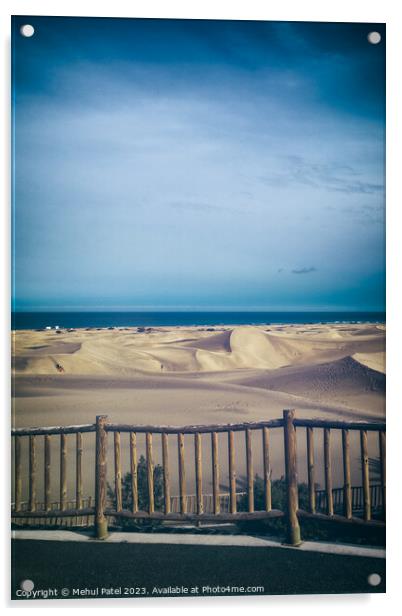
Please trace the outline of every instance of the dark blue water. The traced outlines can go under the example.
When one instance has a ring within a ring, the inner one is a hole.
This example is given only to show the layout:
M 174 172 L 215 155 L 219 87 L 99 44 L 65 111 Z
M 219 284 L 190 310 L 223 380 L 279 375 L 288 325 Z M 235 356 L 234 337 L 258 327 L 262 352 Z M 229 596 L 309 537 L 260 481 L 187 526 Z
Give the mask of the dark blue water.
M 197 325 L 202 326 L 260 324 L 291 324 L 351 322 L 385 322 L 385 312 L 314 312 L 18 312 L 12 313 L 12 329 L 41 329 L 46 327 L 75 328 L 138 327 L 177 326 L 190 326 Z

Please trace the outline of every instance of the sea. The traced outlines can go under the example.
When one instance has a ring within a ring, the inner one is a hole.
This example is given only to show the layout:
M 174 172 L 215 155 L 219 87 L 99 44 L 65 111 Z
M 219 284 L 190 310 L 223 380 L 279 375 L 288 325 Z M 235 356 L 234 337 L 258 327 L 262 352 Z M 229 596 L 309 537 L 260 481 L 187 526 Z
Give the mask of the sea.
M 12 312 L 12 330 L 19 330 L 23 329 L 38 330 L 48 327 L 71 328 L 108 328 L 141 327 L 145 328 L 154 327 L 185 326 L 218 326 L 292 324 L 362 323 L 385 323 L 385 312 L 337 312 L 321 311 L 299 312 L 252 312 L 248 311 L 238 312 L 229 311 L 223 312 L 187 312 L 183 311 L 147 312 L 107 312 L 91 311 L 79 312 L 72 311 L 68 312 Z

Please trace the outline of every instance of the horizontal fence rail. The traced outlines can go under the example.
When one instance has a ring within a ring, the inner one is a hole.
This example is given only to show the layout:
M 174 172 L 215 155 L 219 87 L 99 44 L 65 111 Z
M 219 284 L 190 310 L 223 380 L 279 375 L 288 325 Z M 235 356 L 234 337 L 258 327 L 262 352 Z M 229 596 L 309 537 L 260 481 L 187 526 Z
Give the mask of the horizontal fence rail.
M 257 430 L 265 427 L 270 428 L 277 428 L 283 426 L 283 419 L 275 419 L 271 420 L 254 422 L 247 422 L 232 424 L 200 425 L 171 426 L 165 425 L 148 425 L 150 426 L 142 425 L 136 426 L 124 424 L 118 424 L 108 423 L 106 429 L 109 432 L 126 432 L 168 434 L 202 434 L 234 431 Z
M 95 524 L 96 536 L 103 539 L 108 535 L 108 521 L 126 522 L 144 519 L 166 521 L 217 522 L 285 517 L 288 543 L 296 546 L 301 541 L 299 519 L 305 517 L 372 525 L 385 524 L 385 422 L 352 422 L 332 420 L 297 419 L 293 410 L 285 410 L 281 419 L 227 424 L 169 426 L 116 424 L 108 422 L 107 416 L 98 416 L 95 424 L 12 429 L 14 441 L 14 496 L 11 515 L 14 524 L 54 525 L 58 523 L 74 526 Z M 279 428 L 283 434 L 285 477 L 282 483 L 286 505 L 276 508 L 273 496 L 271 434 Z M 83 497 L 83 456 L 86 450 L 83 434 L 94 433 L 95 458 L 94 471 L 95 484 L 94 497 Z M 343 469 L 343 487 L 333 487 L 333 434 L 341 434 L 341 458 Z M 352 486 L 351 433 L 357 433 L 359 437 L 361 485 Z M 374 482 L 370 480 L 369 433 L 376 433 L 378 440 L 378 480 Z M 297 444 L 305 437 L 306 496 L 302 495 L 298 477 Z M 320 489 L 316 481 L 317 432 L 322 443 L 324 489 Z M 194 493 L 187 494 L 187 476 L 190 471 L 194 477 Z M 138 434 L 144 439 L 145 455 L 138 457 Z M 226 458 L 225 465 L 228 486 L 222 486 L 222 457 Z M 257 485 L 256 458 L 262 463 L 262 476 Z M 113 469 L 114 480 L 110 486 L 107 479 L 107 464 Z M 240 437 L 243 441 L 244 459 L 236 452 Z M 155 463 L 155 446 L 161 453 L 161 465 Z M 55 478 L 54 460 L 58 469 L 56 486 L 51 486 Z M 51 497 L 53 488 L 58 490 L 58 501 Z M 27 452 L 25 464 L 22 455 L 23 441 Z M 244 466 L 246 475 L 244 479 L 237 473 Z M 171 448 L 176 447 L 176 459 L 171 457 Z M 74 498 L 67 492 L 74 483 Z M 205 493 L 206 485 L 212 485 L 212 493 Z M 178 487 L 178 493 L 172 496 L 172 485 Z M 121 470 L 128 466 L 130 470 L 126 477 Z M 68 467 L 74 456 L 75 468 Z M 38 449 L 42 452 L 39 464 Z M 125 466 L 125 452 L 129 457 Z M 257 492 L 260 505 L 256 506 Z M 204 447 L 209 438 L 208 450 Z
M 293 423 L 295 427 L 306 427 L 329 429 L 338 429 L 375 431 L 385 431 L 385 423 L 381 422 L 367 422 L 361 421 L 357 422 L 349 421 L 310 419 L 294 419 Z
M 12 430 L 11 433 L 12 436 L 37 436 L 50 435 L 73 434 L 80 433 L 95 432 L 96 428 L 96 424 L 84 424 L 80 425 L 43 427 L 21 428 Z

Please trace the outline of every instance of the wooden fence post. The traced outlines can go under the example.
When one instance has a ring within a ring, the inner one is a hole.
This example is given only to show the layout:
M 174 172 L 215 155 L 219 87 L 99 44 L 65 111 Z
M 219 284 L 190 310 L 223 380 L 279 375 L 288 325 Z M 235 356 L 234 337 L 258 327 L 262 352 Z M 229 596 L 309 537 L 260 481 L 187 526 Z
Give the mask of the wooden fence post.
M 15 511 L 18 512 L 21 510 L 22 492 L 22 475 L 21 468 L 22 470 L 21 453 L 21 437 L 15 436 Z
M 332 473 L 331 450 L 331 432 L 330 428 L 324 428 L 324 459 L 325 481 L 327 512 L 328 517 L 334 514 L 333 500 L 332 483 Z
M 272 508 L 271 479 L 271 474 L 272 472 L 271 467 L 270 460 L 269 429 L 265 426 L 262 431 L 263 437 L 263 461 L 264 483 L 265 509 L 268 513 Z
M 379 434 L 380 463 L 381 467 L 381 479 L 382 499 L 382 503 L 384 518 L 385 520 L 386 510 L 386 440 L 384 431 L 380 431 Z
M 67 447 L 66 434 L 61 433 L 60 438 L 60 508 L 63 512 L 66 508 L 67 494 Z
M 351 519 L 353 514 L 352 501 L 351 473 L 350 462 L 350 443 L 349 430 L 343 429 L 342 432 L 343 463 L 344 485 L 344 515 L 347 519 Z
M 185 470 L 184 447 L 184 434 L 179 432 L 177 436 L 178 440 L 178 463 L 179 479 L 179 483 L 180 513 L 183 514 L 187 513 L 186 483 L 185 476 Z
M 137 475 L 138 471 L 137 460 L 137 440 L 135 432 L 130 432 L 130 464 L 131 480 L 132 502 L 132 512 L 134 513 L 138 512 L 138 479 Z
M 219 480 L 220 474 L 218 454 L 218 434 L 212 431 L 211 436 L 212 467 L 213 499 L 213 514 L 220 514 L 220 501 Z
M 82 506 L 82 455 L 83 451 L 82 440 L 82 433 L 77 432 L 76 437 L 76 508 L 81 510 Z
M 37 466 L 36 453 L 36 435 L 30 435 L 29 438 L 29 511 L 34 512 L 36 509 L 36 470 Z
M 105 429 L 105 425 L 107 420 L 107 416 L 101 415 L 96 417 L 96 457 L 95 480 L 95 522 L 96 538 L 105 540 L 108 534 L 107 525 L 107 519 L 105 515 L 106 502 L 107 480 L 106 470 L 107 466 L 107 433 Z
M 236 482 L 235 461 L 235 456 L 234 433 L 232 430 L 229 430 L 228 435 L 228 445 L 229 467 L 229 477 L 230 499 L 229 508 L 231 515 L 237 512 Z
M 146 436 L 146 450 L 147 472 L 148 500 L 148 513 L 153 514 L 155 509 L 154 494 L 154 464 L 153 460 L 152 437 L 152 433 L 147 431 Z
M 49 511 L 50 509 L 51 496 L 50 485 L 51 458 L 51 456 L 50 435 L 45 435 L 44 440 L 44 507 L 45 511 Z
M 203 503 L 202 480 L 202 449 L 201 434 L 197 432 L 194 436 L 195 448 L 195 471 L 196 493 L 197 506 L 196 511 L 198 515 L 203 514 Z
M 165 514 L 169 514 L 171 510 L 171 504 L 170 483 L 169 460 L 168 434 L 164 433 L 162 435 L 162 449 L 163 471 L 164 497 L 164 510 Z
M 116 510 L 121 511 L 123 507 L 122 500 L 122 482 L 121 459 L 121 445 L 120 432 L 115 431 L 114 434 L 114 456 L 115 484 L 115 488 Z
M 301 544 L 300 526 L 297 515 L 298 505 L 298 491 L 297 468 L 296 445 L 296 435 L 294 423 L 293 424 L 295 410 L 283 410 L 284 434 L 285 464 L 287 499 L 287 541 L 290 545 L 297 546 Z
M 247 484 L 248 506 L 248 512 L 254 512 L 254 482 L 253 463 L 252 448 L 251 431 L 248 429 L 245 430 L 246 444 L 246 462 Z
M 314 444 L 314 434 L 313 427 L 306 427 L 307 441 L 307 463 L 308 479 L 309 501 L 309 505 L 310 513 L 316 513 L 316 506 L 315 483 L 315 467 Z
M 362 477 L 363 491 L 364 515 L 364 520 L 368 522 L 371 518 L 371 498 L 370 491 L 369 468 L 368 448 L 367 435 L 367 430 L 360 430 L 361 452 Z

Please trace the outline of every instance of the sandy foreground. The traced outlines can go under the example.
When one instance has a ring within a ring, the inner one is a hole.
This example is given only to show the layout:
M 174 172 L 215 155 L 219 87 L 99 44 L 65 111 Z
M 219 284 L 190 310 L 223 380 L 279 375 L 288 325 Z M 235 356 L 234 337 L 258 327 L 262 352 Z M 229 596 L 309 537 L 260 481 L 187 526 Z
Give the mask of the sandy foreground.
M 30 331 L 13 331 L 13 424 L 17 427 L 94 423 L 96 414 L 107 414 L 113 423 L 187 425 L 243 422 L 281 417 L 283 408 L 295 408 L 298 417 L 341 418 L 351 420 L 383 420 L 385 416 L 385 326 L 376 324 L 195 327 L 94 329 Z M 273 477 L 282 475 L 282 436 L 279 432 L 272 437 Z M 85 453 L 87 460 L 86 491 L 92 493 L 93 435 L 85 435 Z M 223 484 L 226 471 L 227 445 L 223 434 L 219 437 Z M 243 465 L 244 443 L 240 432 L 236 442 L 240 476 Z M 259 434 L 255 433 L 255 471 L 260 471 Z M 190 468 L 193 464 L 192 442 L 189 435 L 186 439 L 186 454 Z M 210 457 L 209 440 L 205 435 L 206 476 Z M 155 463 L 160 461 L 160 440 L 155 436 Z M 123 471 L 129 469 L 123 436 Z M 193 493 L 191 467 L 187 475 L 188 492 Z M 371 455 L 377 456 L 377 444 L 370 438 Z M 304 439 L 300 439 L 299 457 L 305 457 Z M 334 457 L 338 459 L 338 440 L 334 432 Z M 317 437 L 317 462 L 320 463 L 321 442 Z M 171 459 L 176 462 L 175 443 L 171 442 Z M 341 469 L 335 464 L 335 481 L 340 480 Z M 359 470 L 356 465 L 353 480 L 359 484 Z M 74 466 L 73 440 L 69 452 Z M 301 463 L 299 474 L 303 481 L 304 467 Z M 69 489 L 75 492 L 71 475 Z

